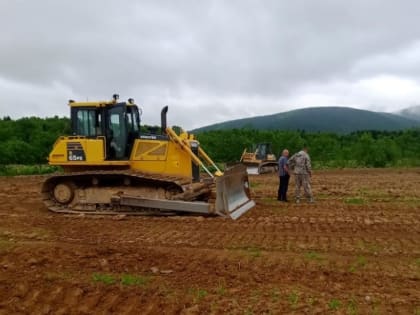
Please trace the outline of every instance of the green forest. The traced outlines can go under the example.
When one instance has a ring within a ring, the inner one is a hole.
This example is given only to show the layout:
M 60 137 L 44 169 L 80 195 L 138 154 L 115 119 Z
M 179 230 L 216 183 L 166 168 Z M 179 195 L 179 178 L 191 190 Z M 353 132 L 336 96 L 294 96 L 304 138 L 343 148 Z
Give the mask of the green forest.
M 268 142 L 272 143 L 273 153 L 278 156 L 283 149 L 287 148 L 292 154 L 298 151 L 304 146 L 308 146 L 311 158 L 316 168 L 329 167 L 377 167 L 400 166 L 420 166 L 420 129 L 410 129 L 403 131 L 372 131 L 356 132 L 344 135 L 324 132 L 310 133 L 303 131 L 259 130 L 241 129 L 202 132 L 197 136 L 203 148 L 217 161 L 237 161 L 245 148 L 251 149 L 255 143 Z
M 0 120 L 0 164 L 43 164 L 47 163 L 47 157 L 56 139 L 61 135 L 68 135 L 70 132 L 70 122 L 69 118 L 60 118 L 56 116 L 52 118 L 36 118 L 38 117 L 22 118 L 17 120 L 13 120 L 9 117 L 5 117 Z
M 378 167 L 401 166 L 420 166 L 420 129 L 410 129 L 402 131 L 375 131 L 355 132 L 348 134 L 338 134 L 321 132 L 311 133 L 302 131 L 260 130 L 244 129 L 233 129 L 201 132 L 196 135 L 202 146 L 214 160 L 221 163 L 238 161 L 244 148 L 251 148 L 256 142 L 272 142 L 273 152 L 278 155 L 283 148 L 288 148 L 291 153 L 298 151 L 304 145 L 308 145 L 313 163 L 315 167 Z M 0 165 L 18 164 L 25 165 L 46 164 L 48 155 L 57 137 L 70 134 L 70 122 L 68 118 L 60 118 L 56 116 L 52 118 L 40 118 L 32 117 L 13 120 L 8 117 L 0 118 Z

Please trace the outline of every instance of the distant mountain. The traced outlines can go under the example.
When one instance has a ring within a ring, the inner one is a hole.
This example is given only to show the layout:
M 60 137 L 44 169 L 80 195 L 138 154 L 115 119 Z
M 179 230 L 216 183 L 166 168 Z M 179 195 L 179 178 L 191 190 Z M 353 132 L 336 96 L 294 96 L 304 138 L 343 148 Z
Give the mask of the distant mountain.
M 304 130 L 310 132 L 324 131 L 325 132 L 346 133 L 363 130 L 385 130 L 389 131 L 396 130 L 400 130 L 420 126 L 420 121 L 418 121 L 394 114 L 380 112 L 376 112 L 345 107 L 316 107 L 300 109 L 271 115 L 252 117 L 224 122 L 207 126 L 194 130 L 195 133 L 203 131 L 242 128 L 265 129 L 294 130 Z
M 409 119 L 420 121 L 420 105 L 416 105 L 418 106 L 413 106 L 402 110 L 395 113 L 401 116 L 405 117 Z

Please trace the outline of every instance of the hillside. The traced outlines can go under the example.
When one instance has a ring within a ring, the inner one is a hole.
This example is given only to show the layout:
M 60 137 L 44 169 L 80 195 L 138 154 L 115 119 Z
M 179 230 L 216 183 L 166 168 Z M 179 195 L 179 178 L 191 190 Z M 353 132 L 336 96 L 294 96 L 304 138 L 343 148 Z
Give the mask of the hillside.
M 409 119 L 420 121 L 420 105 L 416 106 L 414 106 L 407 108 L 395 113 L 401 116 L 405 117 Z
M 212 130 L 237 129 L 244 128 L 262 129 L 297 130 L 304 130 L 310 132 L 327 131 L 325 132 L 347 133 L 362 130 L 378 130 L 385 131 L 400 130 L 409 128 L 419 126 L 420 122 L 399 115 L 344 107 L 317 107 L 313 108 L 306 108 L 270 115 L 253 117 L 229 121 L 211 125 L 196 129 L 194 132 L 198 132 Z

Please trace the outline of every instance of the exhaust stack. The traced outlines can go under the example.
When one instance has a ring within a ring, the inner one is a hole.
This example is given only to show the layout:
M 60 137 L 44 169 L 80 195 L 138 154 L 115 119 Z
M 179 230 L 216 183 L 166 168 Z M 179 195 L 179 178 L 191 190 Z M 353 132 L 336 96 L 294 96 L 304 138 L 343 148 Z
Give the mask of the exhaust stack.
M 167 123 L 167 118 L 168 106 L 166 106 L 162 108 L 161 113 L 161 133 L 164 134 L 166 133 Z

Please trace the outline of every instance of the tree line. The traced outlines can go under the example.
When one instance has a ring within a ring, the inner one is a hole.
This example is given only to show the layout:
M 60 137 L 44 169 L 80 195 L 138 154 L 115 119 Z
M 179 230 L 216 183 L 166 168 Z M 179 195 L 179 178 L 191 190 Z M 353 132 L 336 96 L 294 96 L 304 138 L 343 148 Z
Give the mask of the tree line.
M 410 129 L 402 131 L 371 131 L 357 132 L 345 135 L 330 133 L 308 133 L 303 131 L 260 130 L 245 129 L 234 129 L 202 132 L 196 135 L 202 146 L 213 159 L 218 162 L 234 162 L 239 160 L 244 148 L 252 149 L 253 145 L 260 142 L 271 142 L 274 153 L 278 156 L 284 148 L 288 148 L 291 153 L 298 152 L 305 144 L 309 147 L 311 157 L 315 166 L 320 167 L 353 167 L 420 166 L 420 129 Z M 45 164 L 48 155 L 54 143 L 60 135 L 70 135 L 70 119 L 56 117 L 50 118 L 42 118 L 32 117 L 13 120 L 8 117 L 0 118 L 0 164 L 4 165 L 13 164 Z M 143 126 L 142 131 L 160 129 L 157 127 Z
M 0 164 L 6 165 L 9 164 L 43 164 L 47 163 L 47 157 L 54 143 L 59 136 L 71 133 L 69 118 L 60 118 L 56 116 L 52 118 L 39 118 L 35 117 L 23 118 L 17 120 L 13 120 L 9 117 L 5 117 L 0 120 Z
M 283 149 L 287 148 L 292 154 L 299 151 L 304 146 L 308 146 L 310 155 L 315 167 L 376 167 L 399 166 L 420 166 L 420 129 L 410 129 L 402 131 L 367 131 L 344 134 L 327 133 L 323 132 L 309 133 L 301 131 L 262 130 L 242 129 L 209 131 L 197 135 L 203 148 L 217 161 L 238 161 L 244 149 L 252 150 L 254 145 L 261 142 L 270 142 L 274 153 L 279 157 Z

